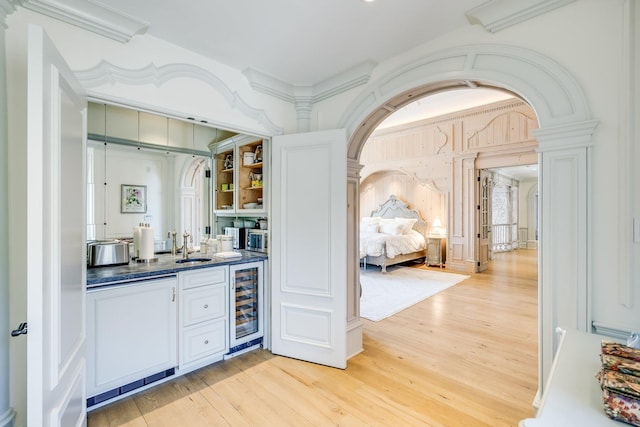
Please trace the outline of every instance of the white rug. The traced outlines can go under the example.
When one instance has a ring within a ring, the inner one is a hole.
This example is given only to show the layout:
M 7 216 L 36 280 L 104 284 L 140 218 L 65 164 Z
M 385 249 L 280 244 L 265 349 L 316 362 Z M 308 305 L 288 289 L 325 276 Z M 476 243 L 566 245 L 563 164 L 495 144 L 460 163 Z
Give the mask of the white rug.
M 373 321 L 378 321 L 401 311 L 417 303 L 470 277 L 465 275 L 441 272 L 409 267 L 390 267 L 387 273 L 383 274 L 380 270 L 374 270 L 360 271 L 360 281 L 362 288 L 362 294 L 360 302 L 360 316 Z

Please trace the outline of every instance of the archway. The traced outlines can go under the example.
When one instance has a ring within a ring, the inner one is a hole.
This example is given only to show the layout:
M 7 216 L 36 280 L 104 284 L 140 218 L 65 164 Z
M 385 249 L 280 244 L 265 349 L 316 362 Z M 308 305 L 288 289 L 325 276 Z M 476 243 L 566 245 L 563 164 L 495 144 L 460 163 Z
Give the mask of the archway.
M 539 205 L 541 258 L 539 262 L 539 286 L 542 296 L 539 302 L 539 388 L 543 390 L 557 345 L 555 330 L 556 326 L 586 331 L 590 330 L 588 286 L 588 227 L 587 178 L 590 174 L 588 155 L 591 148 L 591 135 L 598 123 L 590 117 L 583 92 L 573 77 L 559 64 L 533 51 L 503 45 L 470 45 L 437 52 L 393 70 L 370 84 L 351 105 L 341 123 L 350 136 L 347 149 L 348 167 L 347 187 L 348 201 L 348 235 L 354 242 L 358 240 L 360 152 L 369 135 L 392 112 L 420 97 L 432 93 L 464 87 L 492 87 L 508 91 L 525 100 L 535 110 L 539 123 L 535 136 L 539 143 L 539 164 L 542 172 Z M 353 355 L 362 348 L 362 329 L 359 318 L 357 253 L 349 253 L 348 279 L 348 329 L 349 349 Z M 462 185 L 470 185 L 476 163 L 473 155 L 457 158 L 453 177 Z M 452 223 L 450 233 L 460 235 L 469 234 L 468 224 L 461 220 Z M 570 300 L 575 304 L 558 311 L 559 302 Z
M 199 245 L 201 240 L 207 232 L 205 228 L 211 226 L 210 210 L 210 199 L 211 189 L 206 187 L 210 184 L 206 172 L 210 168 L 210 162 L 208 158 L 197 156 L 193 156 L 185 165 L 184 169 L 180 177 L 180 192 L 179 196 L 180 204 L 180 217 L 185 230 L 190 233 L 195 245 Z

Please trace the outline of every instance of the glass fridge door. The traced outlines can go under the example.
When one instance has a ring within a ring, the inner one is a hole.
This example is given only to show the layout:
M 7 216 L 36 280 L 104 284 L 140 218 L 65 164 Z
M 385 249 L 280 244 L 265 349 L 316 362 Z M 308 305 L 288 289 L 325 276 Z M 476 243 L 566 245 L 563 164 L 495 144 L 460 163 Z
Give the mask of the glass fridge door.
M 233 313 L 235 328 L 232 328 L 231 346 L 243 343 L 258 337 L 262 336 L 262 262 L 239 265 L 232 269 L 232 275 L 233 285 L 232 294 L 233 302 L 232 308 Z

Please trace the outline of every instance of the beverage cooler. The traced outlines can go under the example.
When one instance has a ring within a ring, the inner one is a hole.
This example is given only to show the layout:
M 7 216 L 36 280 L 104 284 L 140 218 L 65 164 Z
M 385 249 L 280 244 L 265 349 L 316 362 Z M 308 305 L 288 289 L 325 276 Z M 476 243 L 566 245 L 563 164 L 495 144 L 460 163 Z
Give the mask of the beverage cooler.
M 231 308 L 230 313 L 231 326 L 230 349 L 228 357 L 259 347 L 262 342 L 264 325 L 263 302 L 263 262 L 255 262 L 230 266 L 231 290 Z

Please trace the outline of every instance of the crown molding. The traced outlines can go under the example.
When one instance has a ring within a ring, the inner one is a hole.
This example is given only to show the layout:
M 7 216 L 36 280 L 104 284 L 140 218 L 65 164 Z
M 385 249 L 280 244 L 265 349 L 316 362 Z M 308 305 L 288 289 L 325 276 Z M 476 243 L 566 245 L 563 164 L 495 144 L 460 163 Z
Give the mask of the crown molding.
M 491 0 L 467 11 L 465 14 L 470 23 L 481 25 L 490 32 L 497 32 L 509 27 L 525 21 L 575 1 L 576 0 Z
M 177 78 L 191 78 L 201 81 L 211 87 L 223 96 L 230 107 L 238 110 L 246 116 L 256 121 L 273 134 L 278 135 L 283 133 L 283 129 L 274 124 L 267 116 L 264 110 L 255 108 L 249 105 L 236 91 L 232 91 L 223 81 L 214 74 L 200 67 L 190 64 L 176 63 L 158 66 L 152 63 L 139 69 L 128 69 L 120 67 L 103 60 L 94 67 L 83 70 L 74 70 L 76 76 L 84 88 L 91 88 L 106 84 L 112 84 L 117 82 L 132 85 L 142 85 L 153 84 L 159 87 L 167 81 Z
M 319 102 L 369 82 L 371 74 L 377 63 L 373 61 L 366 61 L 340 74 L 313 85 L 302 85 L 290 84 L 253 68 L 247 68 L 242 72 L 248 80 L 251 87 L 257 91 L 274 97 L 290 103 L 297 103 L 301 97 L 306 101 L 310 100 L 312 104 Z
M 0 0 L 0 24 L 3 28 L 7 28 L 6 23 L 6 19 L 9 15 L 15 11 L 15 7 L 12 1 L 10 0 Z
M 135 35 L 145 33 L 150 24 L 130 16 L 116 11 L 91 0 L 15 0 L 23 7 L 95 33 L 100 35 L 123 43 L 127 42 Z

